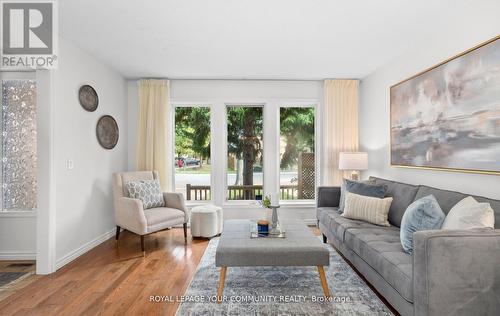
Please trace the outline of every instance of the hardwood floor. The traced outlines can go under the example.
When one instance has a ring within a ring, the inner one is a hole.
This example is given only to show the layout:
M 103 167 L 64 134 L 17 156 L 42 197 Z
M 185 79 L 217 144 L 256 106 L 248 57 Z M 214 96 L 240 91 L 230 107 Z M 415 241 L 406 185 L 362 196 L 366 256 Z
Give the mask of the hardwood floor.
M 178 296 L 183 295 L 208 244 L 208 240 L 188 238 L 187 244 L 184 243 L 183 228 L 169 230 L 146 236 L 146 257 L 142 256 L 139 236 L 126 232 L 121 233 L 118 248 L 113 238 L 100 245 L 51 275 L 39 277 L 21 290 L 0 301 L 0 315 L 170 315 L 174 315 L 179 303 L 156 303 L 148 301 L 151 295 L 161 295 Z
M 0 261 L 0 273 L 5 272 L 11 272 L 18 273 L 16 272 L 27 273 L 14 282 L 0 287 L 0 301 L 16 292 L 17 291 L 25 287 L 32 282 L 36 280 L 39 276 L 35 276 L 35 261 L 27 260 L 9 260 L 5 261 Z
M 179 303 L 163 303 L 150 302 L 149 297 L 153 295 L 178 297 L 184 294 L 194 274 L 208 243 L 207 239 L 193 239 L 189 235 L 187 244 L 184 243 L 183 228 L 175 228 L 170 230 L 146 236 L 146 257 L 142 256 L 139 236 L 126 231 L 121 233 L 118 248 L 113 238 L 93 249 L 53 274 L 46 276 L 33 276 L 31 283 L 0 301 L 0 315 L 148 315 L 174 315 Z M 315 235 L 321 234 L 317 228 L 310 227 Z

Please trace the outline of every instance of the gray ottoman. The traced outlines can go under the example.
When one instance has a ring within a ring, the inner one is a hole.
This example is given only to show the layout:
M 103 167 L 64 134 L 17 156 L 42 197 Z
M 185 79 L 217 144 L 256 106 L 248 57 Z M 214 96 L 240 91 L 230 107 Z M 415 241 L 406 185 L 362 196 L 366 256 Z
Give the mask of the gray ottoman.
M 323 267 L 329 265 L 329 252 L 321 241 L 311 231 L 302 221 L 280 221 L 280 224 L 286 232 L 286 238 L 250 238 L 250 225 L 255 224 L 248 220 L 225 220 L 223 231 L 216 252 L 215 263 L 217 267 L 221 267 L 221 272 L 218 290 L 219 303 L 222 296 L 227 268 L 232 267 L 259 266 L 317 266 L 325 297 L 330 295 Z

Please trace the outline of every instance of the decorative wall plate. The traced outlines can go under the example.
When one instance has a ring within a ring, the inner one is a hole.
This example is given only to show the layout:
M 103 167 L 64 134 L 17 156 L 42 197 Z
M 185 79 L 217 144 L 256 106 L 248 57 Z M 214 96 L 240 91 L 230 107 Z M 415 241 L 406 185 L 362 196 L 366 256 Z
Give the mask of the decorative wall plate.
M 119 130 L 118 125 L 116 121 L 112 116 L 108 115 L 104 115 L 98 120 L 96 128 L 96 133 L 97 139 L 99 143 L 103 148 L 108 149 L 113 149 L 116 145 L 118 141 L 119 137 Z
M 97 93 L 93 87 L 89 85 L 84 85 L 80 87 L 79 92 L 79 100 L 82 107 L 87 111 L 92 112 L 96 110 L 98 106 L 99 100 Z

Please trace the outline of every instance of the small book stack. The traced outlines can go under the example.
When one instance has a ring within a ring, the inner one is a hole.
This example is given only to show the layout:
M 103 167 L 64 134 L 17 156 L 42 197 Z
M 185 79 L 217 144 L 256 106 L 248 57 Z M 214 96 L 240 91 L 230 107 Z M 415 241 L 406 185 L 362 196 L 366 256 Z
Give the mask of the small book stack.
M 269 233 L 269 221 L 265 220 L 260 220 L 257 222 L 258 230 L 258 234 L 260 235 L 267 236 Z

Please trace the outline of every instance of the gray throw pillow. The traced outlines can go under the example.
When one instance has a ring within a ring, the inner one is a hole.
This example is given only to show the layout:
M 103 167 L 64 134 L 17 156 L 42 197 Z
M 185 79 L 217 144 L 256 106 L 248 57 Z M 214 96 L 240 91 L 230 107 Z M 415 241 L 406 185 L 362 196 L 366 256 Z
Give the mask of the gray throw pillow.
M 427 230 L 436 230 L 440 229 L 446 216 L 433 195 L 429 195 L 424 197 L 423 197 L 409 205 L 402 218 L 400 230 L 400 237 L 402 246 L 405 252 L 412 255 L 413 249 L 413 234 L 418 231 Z
M 378 198 L 384 198 L 386 194 L 387 190 L 387 185 L 378 185 L 374 184 L 372 180 L 360 181 L 355 181 L 344 179 L 341 189 L 341 195 L 339 205 L 339 212 L 342 213 L 345 205 L 346 192 L 352 193 L 360 195 Z
M 164 207 L 165 203 L 159 180 L 155 179 L 156 180 L 144 180 L 127 182 L 126 185 L 130 198 L 139 199 L 142 201 L 144 209 L 148 209 L 158 207 Z

